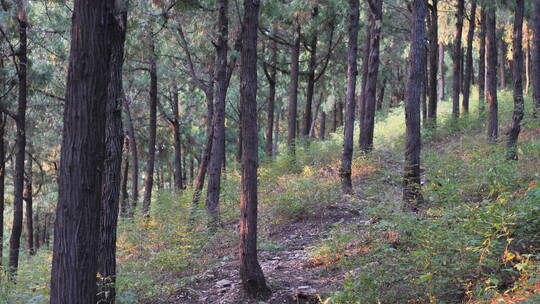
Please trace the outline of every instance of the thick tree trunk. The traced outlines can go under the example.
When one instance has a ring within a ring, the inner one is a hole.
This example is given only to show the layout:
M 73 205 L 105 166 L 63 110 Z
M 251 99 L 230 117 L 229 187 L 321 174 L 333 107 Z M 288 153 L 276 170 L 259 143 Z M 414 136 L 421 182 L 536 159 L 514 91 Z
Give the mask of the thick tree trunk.
M 464 8 L 464 0 L 458 0 L 457 9 L 457 15 L 456 28 L 453 49 L 453 77 L 452 106 L 452 114 L 454 118 L 459 117 L 459 111 L 461 84 L 461 64 L 462 50 L 461 46 L 463 22 Z
M 359 16 L 359 0 L 349 0 L 349 7 L 348 34 L 347 71 L 346 111 L 346 118 L 344 130 L 344 141 L 340 172 L 342 191 L 346 194 L 353 194 L 351 175 L 354 138 L 354 126 L 355 104 L 356 91 L 357 65 L 357 55 Z
M 96 0 L 76 0 L 73 8 L 71 48 L 64 115 L 63 137 L 61 151 L 58 200 L 56 214 L 52 270 L 50 304 L 68 303 L 91 304 L 96 303 L 97 286 L 96 279 L 98 265 L 99 237 L 97 230 L 100 224 L 103 166 L 105 155 L 105 120 L 107 100 L 107 88 L 109 80 L 110 48 L 110 28 L 113 6 L 110 1 Z
M 498 138 L 498 113 L 497 90 L 497 48 L 496 25 L 496 10 L 494 7 L 486 8 L 486 95 L 489 114 L 488 113 L 487 132 L 488 141 L 493 142 Z
M 524 55 L 525 55 L 525 86 L 524 91 L 525 89 L 525 95 L 529 95 L 530 83 L 531 83 L 530 74 L 531 51 L 530 40 L 529 27 L 527 22 L 526 24 L 525 30 L 526 40 L 526 51 Z
M 149 125 L 148 152 L 147 165 L 145 179 L 145 184 L 143 202 L 143 215 L 149 216 L 154 180 L 155 159 L 156 153 L 156 143 L 157 121 L 157 106 L 158 100 L 157 81 L 157 62 L 154 37 L 149 37 L 150 47 L 150 54 L 149 58 L 150 66 L 149 70 L 150 76 L 149 110 Z M 149 35 L 154 35 L 151 31 Z
M 291 49 L 291 60 L 290 83 L 289 99 L 288 114 L 288 142 L 289 152 L 293 154 L 295 153 L 296 138 L 297 124 L 297 113 L 298 91 L 299 62 L 301 31 L 299 22 L 297 25 L 295 41 Z
M 323 141 L 325 140 L 326 130 L 326 112 L 323 110 L 321 113 L 321 117 L 319 134 L 319 138 L 322 142 Z
M 532 76 L 533 98 L 534 104 L 533 113 L 534 117 L 538 117 L 540 110 L 540 1 L 535 1 L 533 5 L 533 10 L 531 14 L 533 21 L 533 29 L 532 56 Z
M 516 0 L 514 27 L 513 38 L 513 67 L 514 89 L 513 95 L 514 99 L 514 109 L 511 129 L 509 129 L 507 146 L 509 150 L 508 159 L 513 159 L 517 160 L 518 156 L 517 155 L 516 146 L 521 128 L 521 124 L 524 114 L 524 108 L 523 85 L 522 79 L 523 75 L 523 51 L 522 46 L 523 34 L 522 30 L 523 26 L 524 10 L 524 0 Z
M 429 91 L 428 93 L 429 97 L 427 115 L 429 123 L 432 127 L 436 125 L 437 117 L 437 82 L 440 48 L 438 38 L 438 0 L 432 0 L 432 4 L 430 8 L 430 14 L 429 41 L 430 39 L 429 48 Z
M 218 221 L 218 211 L 221 177 L 221 171 L 225 156 L 225 121 L 226 99 L 228 86 L 227 75 L 228 33 L 228 0 L 220 0 L 218 3 L 219 11 L 218 24 L 219 34 L 216 49 L 217 56 L 216 63 L 217 84 L 216 93 L 216 102 L 213 120 L 213 139 L 211 157 L 208 170 L 208 184 L 206 206 L 206 210 L 209 217 L 209 225 L 211 229 L 215 229 Z
M 241 85 L 240 89 L 241 101 L 243 145 L 241 186 L 240 205 L 241 212 L 239 253 L 240 259 L 240 272 L 243 288 L 249 296 L 256 298 L 267 298 L 271 293 L 265 282 L 264 275 L 257 259 L 257 175 L 258 159 L 257 104 L 256 100 L 257 88 L 257 40 L 259 5 L 259 0 L 244 0 L 244 18 L 242 36 L 241 68 L 240 79 Z
M 335 102 L 333 108 L 332 114 L 333 116 L 332 125 L 331 129 L 332 133 L 335 133 L 337 129 L 338 122 L 337 111 L 338 111 L 337 106 L 337 102 Z
M 383 0 L 368 0 L 371 16 L 369 50 L 366 81 L 364 99 L 364 105 L 363 128 L 360 132 L 360 150 L 366 153 L 370 152 L 373 147 L 373 139 L 375 119 L 377 87 L 377 81 L 379 69 L 379 50 L 382 28 L 382 10 Z
M 16 136 L 15 143 L 16 147 L 15 162 L 14 190 L 13 207 L 13 223 L 9 246 L 9 266 L 8 271 L 13 274 L 17 271 L 19 258 L 20 243 L 23 221 L 23 202 L 24 180 L 24 169 L 26 141 L 25 125 L 26 121 L 27 95 L 27 67 L 28 63 L 27 52 L 27 22 L 23 6 L 20 0 L 18 4 L 19 49 L 17 54 L 18 60 L 18 71 L 17 75 L 19 83 L 19 89 L 18 104 L 15 122 L 16 122 Z
M 421 144 L 420 121 L 420 111 L 419 107 L 420 103 L 421 87 L 424 71 L 423 65 L 425 54 L 424 38 L 425 30 L 424 22 L 426 15 L 426 0 L 414 0 L 412 4 L 411 35 L 411 43 L 409 59 L 410 64 L 405 107 L 406 129 L 406 135 L 407 139 L 405 157 L 403 195 L 404 205 L 407 210 L 417 211 L 423 201 L 420 182 L 420 160 Z
M 314 31 L 310 44 L 310 57 L 308 67 L 308 80 L 306 96 L 306 101 L 303 122 L 302 135 L 306 138 L 309 136 L 313 118 L 312 109 L 315 87 L 315 72 L 317 61 L 317 42 L 318 40 L 317 31 Z M 318 7 L 314 6 L 312 14 L 312 19 L 316 19 L 318 15 Z
M 32 172 L 32 168 L 33 164 L 32 157 L 28 157 L 26 161 L 26 173 L 24 194 L 23 196 L 26 203 L 25 215 L 26 217 L 26 231 L 27 249 L 30 255 L 34 255 L 35 251 L 34 242 L 34 233 L 33 210 L 33 197 Z
M 276 87 L 276 83 L 277 69 L 274 67 L 277 63 L 277 43 L 274 41 L 272 41 L 271 51 L 272 53 L 271 57 L 272 63 L 270 70 L 267 74 L 267 78 L 269 86 L 268 97 L 267 125 L 265 132 L 265 151 L 267 157 L 273 157 L 273 147 L 274 119 L 275 105 Z
M 124 110 L 127 116 L 128 130 L 129 146 L 133 163 L 132 168 L 132 173 L 131 180 L 132 178 L 131 199 L 131 205 L 128 212 L 131 217 L 136 210 L 138 199 L 139 190 L 138 189 L 139 171 L 138 150 L 137 146 L 135 130 L 130 108 L 129 107 L 128 103 L 124 103 Z
M 438 69 L 440 73 L 438 80 L 438 93 L 439 101 L 444 101 L 446 97 L 446 85 L 445 76 L 446 72 L 445 61 L 445 47 L 444 43 L 440 42 L 439 45 L 438 65 Z
M 124 6 L 116 3 L 114 15 L 114 23 L 111 27 L 111 54 L 109 68 L 110 78 L 107 90 L 107 95 L 105 137 L 105 155 L 101 204 L 100 229 L 101 240 L 99 250 L 99 260 L 98 271 L 101 279 L 100 283 L 99 303 L 115 304 L 116 262 L 116 241 L 121 183 L 121 170 L 124 135 L 122 123 L 122 103 L 123 99 L 122 72 L 124 56 L 124 44 L 126 36 L 127 22 L 127 11 Z
M 381 85 L 379 89 L 379 93 L 377 99 L 377 111 L 379 111 L 383 109 L 384 103 L 385 92 L 386 88 L 387 80 L 388 79 L 384 78 Z
M 480 42 L 479 55 L 478 76 L 479 98 L 479 113 L 483 113 L 485 109 L 485 85 L 486 80 L 485 76 L 486 68 L 486 56 L 486 15 L 485 10 L 482 6 L 481 11 L 481 15 Z
M 469 17 L 469 27 L 467 39 L 467 48 L 465 62 L 464 85 L 463 93 L 462 112 L 467 114 L 469 111 L 469 100 L 470 96 L 471 84 L 473 76 L 473 43 L 474 35 L 476 24 L 476 0 L 471 0 L 471 11 Z

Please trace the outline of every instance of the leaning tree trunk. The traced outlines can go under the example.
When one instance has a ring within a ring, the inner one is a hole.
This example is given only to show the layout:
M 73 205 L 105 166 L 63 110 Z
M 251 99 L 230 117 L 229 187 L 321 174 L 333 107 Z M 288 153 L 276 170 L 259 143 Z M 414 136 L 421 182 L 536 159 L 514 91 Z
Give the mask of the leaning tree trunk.
M 509 150 L 508 159 L 513 159 L 517 160 L 518 156 L 517 155 L 516 146 L 521 128 L 521 122 L 524 116 L 523 81 L 522 82 L 524 68 L 523 63 L 524 59 L 522 46 L 523 34 L 522 30 L 523 26 L 524 4 L 524 0 L 516 0 L 513 40 L 513 67 L 514 89 L 513 95 L 514 99 L 514 109 L 511 129 L 509 129 L 507 146 Z
M 438 0 L 432 0 L 432 5 L 430 8 L 430 21 L 429 35 L 430 39 L 429 48 L 429 90 L 428 94 L 429 96 L 427 116 L 428 116 L 429 125 L 433 127 L 436 125 L 437 117 L 437 80 L 439 60 L 439 47 L 440 49 L 438 38 Z
M 310 44 L 310 57 L 308 67 L 308 80 L 306 96 L 306 100 L 303 123 L 302 135 L 305 139 L 309 136 L 313 118 L 312 109 L 315 87 L 315 72 L 317 61 L 317 42 L 318 40 L 317 31 L 314 31 Z M 318 15 L 318 7 L 314 6 L 312 14 L 312 19 L 316 19 Z
M 239 254 L 240 258 L 240 275 L 243 288 L 250 297 L 259 298 L 267 298 L 271 293 L 265 282 L 264 275 L 257 259 L 257 206 L 258 202 L 257 193 L 258 142 L 257 111 L 256 95 L 257 91 L 257 40 L 259 5 L 259 0 L 244 0 L 244 15 L 242 35 L 241 69 L 240 78 L 241 84 L 240 88 L 242 120 L 243 150 L 241 168 L 242 168 L 240 204 L 241 213 Z
M 134 125 L 130 109 L 128 103 L 124 103 L 124 110 L 127 116 L 128 130 L 129 145 L 132 159 L 132 172 L 131 177 L 132 181 L 131 196 L 131 205 L 128 212 L 129 216 L 133 216 L 137 206 L 139 190 L 138 189 L 139 171 L 138 150 L 137 145 Z
M 486 14 L 483 6 L 481 9 L 481 26 L 479 35 L 480 35 L 479 61 L 478 68 L 478 76 L 479 98 L 479 113 L 483 113 L 485 109 L 485 81 L 486 61 L 485 63 L 486 55 Z
M 122 72 L 127 23 L 127 11 L 123 9 L 124 5 L 118 5 L 117 1 L 115 9 L 114 23 L 111 29 L 111 54 L 109 67 L 110 79 L 107 90 L 107 101 L 105 119 L 105 155 L 101 204 L 100 229 L 101 240 L 99 250 L 99 260 L 98 271 L 100 275 L 100 282 L 99 303 L 110 304 L 115 304 L 116 260 L 116 253 L 117 227 L 121 186 L 121 170 L 124 135 L 122 123 Z
M 289 152 L 293 154 L 295 153 L 296 137 L 297 110 L 298 96 L 298 86 L 299 66 L 300 44 L 301 35 L 300 24 L 298 23 L 296 31 L 296 36 L 295 41 L 291 48 L 291 60 L 290 83 L 289 99 L 288 114 L 288 142 Z
M 533 96 L 534 106 L 533 113 L 534 117 L 537 117 L 540 111 L 540 1 L 536 0 L 533 5 L 533 11 L 531 14 L 533 21 L 533 32 L 532 63 L 532 78 Z
M 486 8 L 486 93 L 488 109 L 487 135 L 489 143 L 497 140 L 498 134 L 498 113 L 497 90 L 497 48 L 496 25 L 496 7 Z
M 155 47 L 154 34 L 150 32 L 151 37 L 150 38 L 150 67 L 149 74 L 150 72 L 149 115 L 149 129 L 148 150 L 147 169 L 146 167 L 145 185 L 143 201 L 143 213 L 145 216 L 149 216 L 154 179 L 154 174 L 156 150 L 157 113 L 158 94 L 157 73 L 157 62 Z
M 415 211 L 417 211 L 423 201 L 420 182 L 420 160 L 421 144 L 420 121 L 420 99 L 424 70 L 423 65 L 425 54 L 424 38 L 425 30 L 424 22 L 426 15 L 426 6 L 427 4 L 425 0 L 414 0 L 412 6 L 411 33 L 411 43 L 409 59 L 410 64 L 405 107 L 406 129 L 406 146 L 404 172 L 403 197 L 405 209 Z
M 18 73 L 19 89 L 18 104 L 15 122 L 16 122 L 16 134 L 15 145 L 16 145 L 14 187 L 13 210 L 13 222 L 12 231 L 9 244 L 9 266 L 8 271 L 13 274 L 17 271 L 19 258 L 20 243 L 23 221 L 23 202 L 24 180 L 24 169 L 26 141 L 25 125 L 26 121 L 27 95 L 27 67 L 28 63 L 27 52 L 27 22 L 25 13 L 21 1 L 18 2 L 19 10 L 18 16 L 19 36 L 19 48 L 17 56 L 18 58 Z
M 357 60 L 359 16 L 359 0 L 349 0 L 349 13 L 348 36 L 349 40 L 348 44 L 347 61 L 347 80 L 346 103 L 346 118 L 344 130 L 344 141 L 340 172 L 342 191 L 346 194 L 352 194 L 353 192 L 351 176 L 354 139 L 354 126 L 355 104 L 357 69 Z
M 371 15 L 369 51 L 367 69 L 364 99 L 364 116 L 360 119 L 364 120 L 362 124 L 363 128 L 360 132 L 360 150 L 366 153 L 370 152 L 373 147 L 373 139 L 375 119 L 377 87 L 377 80 L 379 69 L 379 49 L 381 36 L 382 16 L 382 0 L 368 0 Z
M 206 205 L 206 209 L 209 216 L 209 225 L 211 229 L 215 230 L 218 220 L 218 211 L 221 177 L 221 172 L 225 157 L 225 121 L 226 97 L 228 85 L 227 76 L 227 60 L 228 38 L 228 0 L 220 0 L 218 4 L 219 10 L 218 24 L 219 32 L 218 41 L 216 47 L 217 52 L 216 67 L 217 80 L 216 97 L 216 102 L 213 120 L 213 139 L 211 157 L 208 170 L 208 184 Z
M 105 122 L 107 99 L 107 88 L 109 80 L 110 48 L 110 28 L 113 6 L 110 1 L 98 0 L 75 0 L 73 10 L 71 47 L 64 114 L 64 124 L 61 151 L 58 199 L 56 213 L 51 281 L 50 304 L 68 303 L 93 304 L 97 302 L 97 291 L 96 276 L 98 268 L 99 238 L 98 228 L 100 224 L 103 166 L 105 154 Z
M 453 73 L 452 108 L 452 114 L 454 118 L 459 117 L 459 111 L 461 84 L 461 64 L 462 50 L 461 46 L 463 22 L 464 8 L 464 0 L 458 0 L 457 9 L 457 15 L 456 28 L 454 42 L 453 59 Z
M 474 35 L 476 24 L 476 0 L 472 0 L 471 5 L 471 10 L 469 18 L 469 27 L 467 39 L 467 49 L 465 61 L 464 86 L 463 92 L 463 96 L 462 109 L 464 113 L 469 113 L 469 101 L 470 95 L 471 85 L 473 74 L 473 43 Z

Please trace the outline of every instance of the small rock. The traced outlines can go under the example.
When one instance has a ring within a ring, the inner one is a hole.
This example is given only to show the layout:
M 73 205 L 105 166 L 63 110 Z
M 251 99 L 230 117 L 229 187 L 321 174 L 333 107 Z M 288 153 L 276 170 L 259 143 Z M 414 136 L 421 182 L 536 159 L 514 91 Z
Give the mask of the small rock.
M 216 286 L 219 288 L 227 287 L 230 287 L 232 283 L 232 281 L 225 279 L 223 279 L 219 281 L 216 284 Z

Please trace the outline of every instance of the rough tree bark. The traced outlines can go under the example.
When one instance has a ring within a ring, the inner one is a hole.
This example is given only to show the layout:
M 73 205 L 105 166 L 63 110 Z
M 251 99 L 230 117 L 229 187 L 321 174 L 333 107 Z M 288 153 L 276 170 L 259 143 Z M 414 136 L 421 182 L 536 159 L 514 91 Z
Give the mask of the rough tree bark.
M 496 25 L 496 8 L 492 6 L 485 8 L 486 12 L 486 96 L 489 114 L 488 113 L 487 132 L 488 141 L 493 142 L 498 138 L 498 113 L 497 90 L 497 48 Z
M 476 0 L 471 0 L 471 11 L 469 17 L 469 26 L 467 38 L 467 47 L 465 61 L 464 84 L 463 92 L 462 113 L 469 113 L 469 101 L 470 95 L 471 85 L 473 74 L 473 43 L 474 35 L 476 24 L 476 6 L 477 8 Z
M 457 12 L 456 19 L 457 17 L 455 35 L 453 49 L 453 73 L 452 108 L 452 114 L 454 118 L 459 117 L 459 111 L 461 84 L 461 64 L 462 50 L 461 45 L 463 24 L 464 6 L 464 0 L 458 0 L 457 8 Z
M 363 127 L 360 133 L 360 150 L 366 153 L 370 152 L 373 147 L 373 139 L 375 119 L 377 87 L 377 81 L 379 69 L 379 50 L 382 28 L 382 10 L 383 0 L 368 0 L 371 15 L 370 22 L 370 35 L 369 50 L 364 98 L 364 113 L 362 127 Z
M 485 60 L 486 52 L 486 14 L 483 6 L 481 9 L 480 31 L 479 36 L 480 34 L 479 62 L 478 69 L 478 75 L 479 97 L 479 113 L 483 113 L 485 109 L 485 74 L 486 68 L 485 70 L 486 64 Z
M 514 99 L 514 108 L 511 128 L 508 133 L 508 137 L 507 146 L 509 150 L 507 158 L 517 160 L 518 156 L 516 150 L 516 146 L 521 128 L 521 124 L 524 114 L 523 79 L 522 81 L 524 68 L 523 66 L 524 62 L 522 44 L 523 36 L 524 0 L 516 0 L 513 39 L 513 67 L 514 89 L 513 95 Z
M 291 47 L 291 60 L 290 83 L 289 99 L 288 114 L 288 142 L 289 152 L 293 154 L 295 153 L 297 121 L 298 86 L 299 63 L 301 31 L 300 22 L 296 20 L 297 24 L 296 29 L 296 35 L 294 43 Z
M 16 127 L 16 134 L 15 143 L 16 147 L 15 162 L 14 191 L 13 206 L 13 221 L 12 230 L 9 243 L 9 266 L 8 271 L 13 274 L 17 271 L 19 258 L 20 243 L 23 221 L 23 202 L 24 180 L 24 169 L 26 141 L 26 133 L 25 129 L 26 119 L 27 97 L 27 67 L 28 63 L 27 52 L 27 23 L 26 16 L 23 4 L 21 0 L 17 1 L 18 11 L 17 18 L 19 34 L 19 49 L 17 55 L 18 60 L 17 65 L 18 89 L 18 105 L 15 119 Z
M 89 304 L 96 303 L 97 286 L 96 278 L 98 264 L 99 236 L 95 229 L 100 226 L 102 173 L 105 150 L 105 118 L 107 99 L 107 86 L 109 81 L 110 37 L 110 28 L 113 2 L 100 0 L 75 0 L 73 10 L 70 59 L 69 63 L 60 164 L 59 189 L 54 234 L 54 245 L 52 266 L 50 304 L 70 303 Z
M 354 125 L 355 105 L 357 69 L 358 30 L 359 24 L 359 0 L 349 0 L 349 7 L 348 34 L 347 71 L 346 109 L 346 118 L 344 130 L 344 141 L 340 172 L 342 191 L 346 194 L 353 194 L 351 175 L 352 160 L 354 140 Z
M 149 44 L 149 65 L 150 81 L 149 104 L 149 122 L 148 155 L 145 179 L 145 184 L 143 202 L 143 214 L 148 217 L 150 210 L 151 200 L 154 181 L 155 158 L 156 154 L 156 142 L 157 120 L 158 86 L 157 81 L 157 61 L 155 47 L 155 43 L 152 31 L 150 31 Z
M 30 255 L 34 255 L 35 251 L 34 243 L 34 239 L 33 204 L 33 189 L 32 178 L 33 176 L 32 171 L 33 163 L 31 155 L 26 161 L 26 166 L 25 187 L 23 197 L 26 204 L 25 212 L 26 220 L 26 232 L 27 248 Z M 28 148 L 31 148 L 31 143 L 27 137 L 28 143 Z M 29 134 L 26 135 L 29 137 Z
M 411 34 L 411 43 L 409 59 L 409 72 L 407 88 L 405 108 L 406 128 L 406 145 L 404 171 L 403 198 L 404 202 L 404 208 L 407 210 L 417 211 L 420 206 L 423 202 L 423 198 L 421 193 L 420 174 L 420 160 L 421 144 L 420 121 L 420 107 L 421 84 L 424 73 L 422 63 L 424 62 L 425 52 L 424 39 L 425 29 L 424 22 L 426 15 L 426 0 L 413 0 L 412 5 Z
M 5 188 L 5 160 L 6 156 L 5 149 L 5 138 L 4 140 L 5 130 L 6 117 L 4 114 L 0 114 L 0 257 L 3 257 L 3 246 L 4 220 Z M 1 267 L 3 258 L 0 258 L 0 265 Z M 3 61 L 2 64 L 3 67 Z
M 428 95 L 429 95 L 428 109 L 427 114 L 430 126 L 435 126 L 437 118 L 437 98 L 438 100 L 437 91 L 437 80 L 440 48 L 438 38 L 438 0 L 432 0 L 432 4 L 430 7 L 430 16 L 429 41 L 430 39 L 429 48 L 429 91 Z
M 249 296 L 256 298 L 267 298 L 271 293 L 265 282 L 264 275 L 257 259 L 257 183 L 258 149 L 257 104 L 256 100 L 257 88 L 257 39 L 259 7 L 259 0 L 244 0 L 244 18 L 243 22 L 240 81 L 241 106 L 242 118 L 243 150 L 241 167 L 242 171 L 241 184 L 240 207 L 241 211 L 239 257 L 240 255 L 240 274 L 243 288 Z
M 533 113 L 534 117 L 537 117 L 540 111 L 540 1 L 536 0 L 533 5 L 533 11 L 531 12 L 533 28 L 532 56 L 532 76 L 533 98 L 534 104 Z
M 116 274 L 116 253 L 117 227 L 121 186 L 121 170 L 124 135 L 122 121 L 122 105 L 123 97 L 122 74 L 124 55 L 124 45 L 127 27 L 127 5 L 121 1 L 115 1 L 114 16 L 110 19 L 115 20 L 110 29 L 111 51 L 109 70 L 109 83 L 107 89 L 107 101 L 105 119 L 105 154 L 101 205 L 100 228 L 100 243 L 98 261 L 98 271 L 100 278 L 99 303 L 108 304 L 114 304 L 116 294 L 115 290 Z
M 219 33 L 216 48 L 216 74 L 217 78 L 216 85 L 216 101 L 213 120 L 213 140 L 210 160 L 208 170 L 208 184 L 206 206 L 206 210 L 209 216 L 209 225 L 211 229 L 215 229 L 218 221 L 218 212 L 219 198 L 221 179 L 221 171 L 225 156 L 225 120 L 226 98 L 228 86 L 227 75 L 228 37 L 229 33 L 228 26 L 228 0 L 219 0 L 218 5 L 218 29 Z

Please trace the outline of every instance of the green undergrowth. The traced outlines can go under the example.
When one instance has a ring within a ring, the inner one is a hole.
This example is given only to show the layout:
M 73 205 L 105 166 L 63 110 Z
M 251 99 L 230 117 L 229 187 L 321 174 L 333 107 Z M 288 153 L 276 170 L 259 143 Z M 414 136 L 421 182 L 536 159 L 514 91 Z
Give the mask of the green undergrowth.
M 347 278 L 341 290 L 327 299 L 325 303 L 464 303 L 483 303 L 502 293 L 515 291 L 540 282 L 539 264 L 540 252 L 540 138 L 538 122 L 527 116 L 518 148 L 519 161 L 506 160 L 505 142 L 486 144 L 483 118 L 474 112 L 456 121 L 442 118 L 436 131 L 424 130 L 423 167 L 425 171 L 423 194 L 426 202 L 422 211 L 417 214 L 402 211 L 399 192 L 393 198 L 385 195 L 391 186 L 363 184 L 358 188 L 379 189 L 379 196 L 363 202 L 371 221 L 371 225 L 342 225 L 329 232 L 325 241 L 311 249 L 313 259 L 321 261 L 325 268 L 347 273 Z M 512 100 L 510 92 L 501 92 L 500 97 L 500 139 L 504 141 L 504 131 L 511 117 Z M 393 145 L 384 143 L 385 139 L 400 143 L 402 135 L 390 134 L 381 140 L 372 157 L 393 153 L 386 148 Z M 382 173 L 392 179 L 400 178 L 394 167 L 386 167 Z M 443 113 L 448 111 L 448 103 L 443 103 Z M 385 132 L 384 125 L 380 124 L 379 132 Z M 388 128 L 392 129 L 396 122 L 392 121 Z

